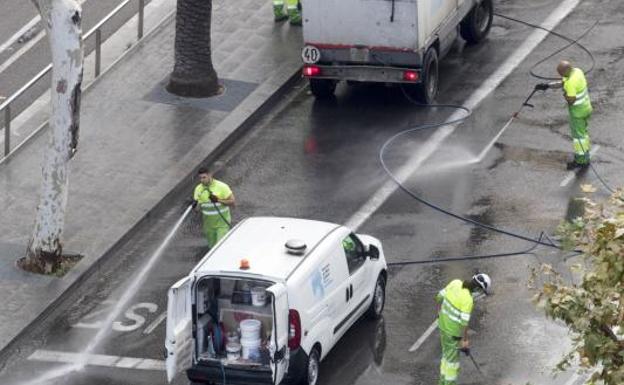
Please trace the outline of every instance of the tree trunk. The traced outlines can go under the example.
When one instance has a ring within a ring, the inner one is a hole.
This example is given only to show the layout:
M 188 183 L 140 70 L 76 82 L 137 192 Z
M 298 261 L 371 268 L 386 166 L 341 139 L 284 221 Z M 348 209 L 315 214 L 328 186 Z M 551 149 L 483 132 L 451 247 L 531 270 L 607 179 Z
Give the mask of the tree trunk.
M 62 235 L 64 224 L 68 185 L 68 162 L 76 152 L 78 139 L 81 87 L 83 64 L 83 50 L 81 36 L 81 5 L 75 0 L 32 0 L 40 14 L 48 36 L 51 49 L 53 68 L 52 72 L 51 101 L 52 112 L 49 122 L 49 140 L 43 155 L 41 193 L 37 209 L 33 235 L 28 247 L 25 266 L 31 270 L 48 273 L 59 266 L 62 254 Z
M 217 74 L 213 67 L 211 55 L 211 22 L 212 0 L 177 0 L 175 48 L 175 60 L 174 69 L 171 75 L 167 89 L 171 93 L 186 97 L 207 97 L 219 94 L 222 89 L 218 82 Z

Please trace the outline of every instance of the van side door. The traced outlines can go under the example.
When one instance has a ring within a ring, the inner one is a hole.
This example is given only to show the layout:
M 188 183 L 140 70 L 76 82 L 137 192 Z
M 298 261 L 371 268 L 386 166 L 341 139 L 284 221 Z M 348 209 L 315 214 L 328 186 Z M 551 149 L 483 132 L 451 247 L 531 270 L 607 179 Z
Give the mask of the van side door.
M 365 309 L 365 305 L 370 299 L 370 293 L 368 281 L 369 276 L 368 271 L 370 267 L 362 242 L 352 233 L 342 240 L 342 256 L 346 261 L 349 275 L 345 289 L 345 302 L 346 313 L 338 324 L 334 333 L 336 335 L 341 335 L 356 321 L 358 317 Z
M 270 356 L 271 366 L 273 373 L 273 384 L 276 385 L 280 384 L 288 370 L 290 353 L 288 344 L 290 324 L 289 323 L 289 306 L 287 294 L 287 290 L 284 284 L 276 283 L 266 290 L 272 296 L 273 316 L 273 325 L 270 344 Z
M 168 382 L 172 381 L 176 374 L 188 368 L 192 365 L 193 350 L 194 346 L 192 331 L 192 316 L 191 293 L 192 281 L 191 277 L 187 277 L 175 283 L 168 291 L 165 350 L 166 358 L 166 369 Z

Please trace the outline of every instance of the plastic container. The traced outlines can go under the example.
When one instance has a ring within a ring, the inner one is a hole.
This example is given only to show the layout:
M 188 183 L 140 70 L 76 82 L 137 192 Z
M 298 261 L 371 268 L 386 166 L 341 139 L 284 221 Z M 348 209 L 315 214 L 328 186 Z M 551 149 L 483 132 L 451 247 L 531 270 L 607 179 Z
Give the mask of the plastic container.
M 240 322 L 241 338 L 241 344 L 243 340 L 259 340 L 261 336 L 261 327 L 262 325 L 260 321 L 255 319 L 248 319 Z
M 258 337 L 258 339 L 242 339 L 240 344 L 242 348 L 242 358 L 247 359 L 253 361 L 259 361 L 261 357 L 260 352 L 261 341 Z
M 241 356 L 241 344 L 233 342 L 231 342 L 226 345 L 226 349 L 227 359 L 229 361 L 234 361 L 238 360 Z
M 251 290 L 252 305 L 254 306 L 261 307 L 265 305 L 266 303 L 266 290 L 262 287 L 252 287 Z

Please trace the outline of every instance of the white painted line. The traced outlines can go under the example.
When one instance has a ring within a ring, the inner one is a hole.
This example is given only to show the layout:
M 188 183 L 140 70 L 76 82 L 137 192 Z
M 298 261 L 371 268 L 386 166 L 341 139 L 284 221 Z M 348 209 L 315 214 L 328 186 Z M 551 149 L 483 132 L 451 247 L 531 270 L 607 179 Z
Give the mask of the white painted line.
M 3 43 L 0 47 L 0 54 L 3 52 L 16 42 L 23 35 L 34 27 L 41 20 L 40 15 L 37 15 L 13 35 Z
M 45 29 L 42 29 L 35 37 L 30 40 L 25 44 L 18 50 L 8 59 L 0 65 L 0 74 L 12 65 L 22 56 L 43 38 L 46 34 Z M 78 3 L 82 5 L 86 0 L 78 0 Z M 7 42 L 11 40 L 9 39 Z
M 37 35 L 22 46 L 8 59 L 0 65 L 0 73 L 4 72 L 8 68 L 12 65 L 19 59 L 31 48 L 36 44 L 46 35 L 45 30 L 41 30 Z M 45 66 L 42 67 L 45 68 Z
M 433 332 L 437 327 L 437 318 L 429 327 L 408 350 L 409 352 L 413 352 L 417 350 Z
M 84 353 L 76 353 L 56 351 L 46 350 L 37 350 L 27 358 L 32 361 L 74 364 L 82 360 L 86 365 L 119 368 L 145 370 L 162 371 L 166 370 L 164 361 L 151 359 L 129 357 L 125 357 L 97 354 L 89 354 L 85 357 Z
M 168 313 L 164 312 L 158 316 L 153 322 L 149 324 L 143 332 L 143 334 L 147 335 L 151 333 L 157 328 L 159 324 L 165 320 L 167 314 Z
M 528 37 L 506 60 L 492 75 L 485 80 L 482 84 L 467 100 L 464 105 L 470 109 L 474 109 L 493 91 L 502 83 L 507 77 L 549 34 L 544 30 L 536 29 Z M 455 131 L 457 125 L 452 126 L 444 126 L 435 131 L 429 140 L 419 147 L 405 164 L 397 171 L 395 175 L 399 181 L 404 181 L 424 163 L 439 147 L 445 139 Z M 381 206 L 398 187 L 394 181 L 389 180 L 347 221 L 347 226 L 356 230 Z M 578 4 L 581 0 L 565 0 L 551 13 L 541 26 L 547 29 L 554 29 Z M 455 120 L 463 116 L 464 111 L 458 111 L 449 117 L 446 122 Z
M 562 181 L 560 184 L 560 187 L 566 187 L 576 176 L 580 169 L 577 169 L 573 171 L 569 171 L 566 176 Z M 600 145 L 595 145 L 590 151 L 590 157 L 592 157 L 597 153 L 600 148 Z

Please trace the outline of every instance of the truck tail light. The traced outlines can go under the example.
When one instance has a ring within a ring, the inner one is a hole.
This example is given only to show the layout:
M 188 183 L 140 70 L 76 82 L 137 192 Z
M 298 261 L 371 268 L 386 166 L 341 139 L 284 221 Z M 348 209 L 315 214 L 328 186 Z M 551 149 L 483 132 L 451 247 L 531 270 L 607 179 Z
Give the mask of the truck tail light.
M 291 350 L 295 350 L 295 349 L 299 348 L 301 341 L 301 322 L 299 314 L 296 310 L 290 309 L 289 312 L 289 336 L 288 345 Z
M 321 68 L 317 66 L 311 65 L 307 65 L 303 67 L 303 72 L 304 76 L 311 77 L 313 77 L 321 75 Z
M 411 82 L 415 82 L 419 80 L 419 75 L 417 71 L 409 70 L 405 70 L 403 73 L 403 79 L 406 81 Z

